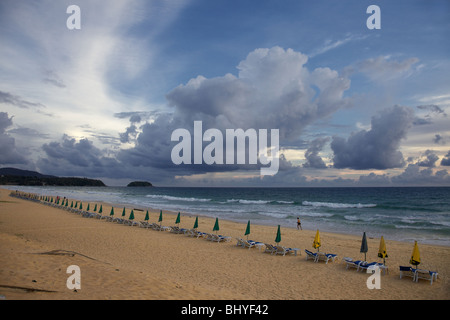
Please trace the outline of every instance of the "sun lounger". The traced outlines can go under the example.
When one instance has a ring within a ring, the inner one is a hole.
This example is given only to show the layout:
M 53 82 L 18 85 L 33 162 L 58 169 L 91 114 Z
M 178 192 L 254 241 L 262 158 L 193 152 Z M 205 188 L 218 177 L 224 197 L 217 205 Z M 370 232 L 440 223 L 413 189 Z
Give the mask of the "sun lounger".
M 346 262 L 346 269 L 348 269 L 350 267 L 356 268 L 358 271 L 360 263 L 367 263 L 364 261 L 358 260 L 354 261 L 353 259 L 349 258 L 344 258 L 344 262 Z
M 437 280 L 438 273 L 434 271 L 425 270 L 421 269 L 413 269 L 415 274 L 415 282 L 418 282 L 419 279 L 422 279 L 430 281 L 431 286 L 433 282 L 433 278 Z
M 413 268 L 409 266 L 400 266 L 400 279 L 405 276 L 406 277 L 411 277 L 414 282 L 415 279 L 415 272 Z
M 306 249 L 305 250 L 306 256 L 306 260 L 311 259 L 315 262 L 316 262 L 317 253 L 314 253 Z
M 227 242 L 231 241 L 231 237 L 220 235 L 212 234 L 208 234 L 207 239 L 214 242 L 214 241 L 219 243 L 220 242 Z
M 326 253 L 318 252 L 316 256 L 316 261 L 314 262 L 325 261 L 326 265 L 330 259 L 333 263 L 334 262 L 337 256 L 336 254 L 332 254 Z
M 272 254 L 276 251 L 276 247 L 270 244 L 265 243 L 265 248 L 264 253 L 268 253 Z
M 206 238 L 208 234 L 206 233 L 195 230 L 192 230 L 193 236 L 197 238 L 203 237 Z
M 237 242 L 236 246 L 239 246 L 244 247 L 244 240 L 241 238 L 236 238 Z

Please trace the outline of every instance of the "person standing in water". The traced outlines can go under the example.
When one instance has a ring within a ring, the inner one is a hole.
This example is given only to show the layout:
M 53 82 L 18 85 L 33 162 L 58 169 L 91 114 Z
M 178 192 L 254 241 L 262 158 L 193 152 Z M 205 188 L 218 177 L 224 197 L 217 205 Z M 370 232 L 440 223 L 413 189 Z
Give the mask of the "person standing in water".
M 298 216 L 297 218 L 297 228 L 298 230 L 302 230 L 301 223 L 300 219 L 299 218 Z

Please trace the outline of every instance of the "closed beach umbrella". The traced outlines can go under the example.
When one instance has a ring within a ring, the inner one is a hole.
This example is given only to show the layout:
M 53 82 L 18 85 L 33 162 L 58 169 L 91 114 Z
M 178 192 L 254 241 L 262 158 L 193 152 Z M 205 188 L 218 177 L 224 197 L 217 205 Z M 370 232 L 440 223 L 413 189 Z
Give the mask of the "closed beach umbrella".
M 71 203 L 70 207 L 73 208 L 73 201 L 71 201 Z
M 213 229 L 213 231 L 219 231 L 219 223 L 218 218 L 216 218 L 215 223 Z
M 158 222 L 162 222 L 163 218 L 162 214 L 162 210 L 160 210 L 160 215 L 158 221 Z
M 80 208 L 78 209 L 82 210 L 82 202 L 80 202 Z
M 313 243 L 313 248 L 317 249 L 319 252 L 319 248 L 321 245 L 319 230 L 317 230 Z
M 126 213 L 125 207 L 123 208 L 122 217 L 125 217 L 125 213 Z
M 175 224 L 179 224 L 180 222 L 180 212 L 179 212 L 176 219 Z
M 244 236 L 245 235 L 247 235 L 247 239 L 248 241 L 248 236 L 250 233 L 250 221 L 249 219 L 245 232 Z
M 88 202 L 87 209 L 85 210 L 89 211 L 90 210 L 90 206 Z
M 114 210 L 112 206 L 110 213 L 110 216 L 113 216 L 114 214 Z
M 148 221 L 149 219 L 149 214 L 147 209 L 146 214 L 144 220 L 144 221 Z
M 421 261 L 420 260 L 420 255 L 418 245 L 416 240 L 415 242 L 414 247 L 410 261 L 410 265 L 411 264 L 416 266 L 419 265 Z
M 379 249 L 378 253 L 378 257 L 382 258 L 383 260 L 383 264 L 385 264 L 385 258 L 388 257 L 386 249 L 385 241 L 383 236 L 381 236 Z
M 195 221 L 194 224 L 193 229 L 199 228 L 198 227 L 198 216 L 197 216 Z
M 134 220 L 135 216 L 134 218 L 134 212 L 132 209 L 129 217 L 129 220 Z
M 97 204 L 95 204 L 94 208 L 94 212 L 98 211 L 97 210 Z
M 99 213 L 102 213 L 102 206 L 101 204 L 99 211 Z
M 367 241 L 366 234 L 364 231 L 363 235 L 360 251 L 362 253 L 364 253 L 365 257 L 365 262 L 366 260 L 366 254 L 368 251 L 368 246 Z
M 277 234 L 275 240 L 275 241 L 278 245 L 279 242 L 281 242 L 281 236 L 280 225 L 278 225 Z

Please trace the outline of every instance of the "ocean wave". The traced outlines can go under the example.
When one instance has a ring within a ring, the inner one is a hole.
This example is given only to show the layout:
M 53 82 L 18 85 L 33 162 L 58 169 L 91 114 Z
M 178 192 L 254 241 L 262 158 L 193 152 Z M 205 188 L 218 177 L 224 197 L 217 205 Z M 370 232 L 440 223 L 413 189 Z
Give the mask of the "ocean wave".
M 292 201 L 272 200 L 255 200 L 237 199 L 230 199 L 225 202 L 227 203 L 231 203 L 250 204 L 293 204 L 296 202 Z
M 178 201 L 197 202 L 208 202 L 212 200 L 210 199 L 199 198 L 191 197 L 180 197 L 164 195 L 146 195 L 147 198 L 161 199 L 174 201 Z
M 360 204 L 362 203 L 355 204 L 339 203 L 319 202 L 304 201 L 303 200 L 302 205 L 307 206 L 317 207 L 338 208 L 365 208 L 376 207 L 376 204 Z

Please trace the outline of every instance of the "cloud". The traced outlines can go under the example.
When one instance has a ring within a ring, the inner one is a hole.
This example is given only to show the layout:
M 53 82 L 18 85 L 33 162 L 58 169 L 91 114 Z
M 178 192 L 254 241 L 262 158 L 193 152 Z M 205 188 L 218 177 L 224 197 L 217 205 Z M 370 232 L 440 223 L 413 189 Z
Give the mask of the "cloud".
M 308 56 L 290 49 L 274 47 L 254 50 L 238 65 L 238 75 L 227 74 L 221 77 L 209 78 L 198 76 L 175 88 L 166 95 L 168 103 L 174 110 L 172 114 L 159 114 L 153 118 L 153 122 L 144 124 L 137 136 L 135 147 L 120 151 L 119 158 L 124 165 L 151 167 L 168 170 L 174 174 L 185 175 L 213 172 L 223 172 L 239 170 L 254 170 L 260 168 L 249 165 L 183 165 L 175 166 L 171 161 L 171 150 L 177 144 L 171 141 L 171 135 L 174 130 L 180 128 L 187 129 L 193 135 L 193 121 L 202 121 L 204 131 L 211 128 L 219 129 L 224 135 L 226 129 L 280 129 L 280 145 L 299 140 L 299 136 L 306 127 L 318 120 L 325 118 L 339 109 L 348 107 L 351 103 L 350 99 L 344 97 L 344 92 L 350 87 L 350 81 L 340 76 L 337 71 L 326 68 L 318 68 L 310 71 L 306 66 Z M 124 142 L 129 133 L 125 131 Z M 280 163 L 280 172 L 284 164 Z M 133 127 L 129 130 L 134 134 Z
M 238 66 L 238 76 L 228 74 L 222 77 L 208 79 L 202 76 L 192 79 L 185 85 L 180 85 L 166 95 L 170 105 L 175 107 L 175 118 L 180 117 L 187 119 L 186 123 L 192 123 L 194 119 L 206 121 L 208 127 L 221 128 L 253 128 L 280 129 L 280 139 L 286 142 L 297 138 L 304 128 L 315 121 L 324 118 L 341 108 L 348 107 L 352 101 L 343 97 L 344 93 L 350 86 L 350 80 L 340 76 L 337 71 L 326 68 L 318 68 L 311 71 L 305 66 L 308 59 L 306 55 L 291 49 L 285 49 L 278 47 L 253 50 Z
M 400 106 L 394 106 L 394 107 L 386 109 L 379 115 L 372 117 L 371 128 L 369 131 L 364 130 L 351 134 L 347 141 L 343 138 L 335 136 L 332 141 L 331 146 L 334 153 L 333 159 L 335 168 L 368 169 L 383 169 L 404 167 L 405 163 L 402 153 L 398 150 L 400 145 L 401 140 L 405 139 L 408 129 L 412 126 L 413 116 L 411 109 Z
M 440 164 L 443 166 L 450 166 L 450 149 L 449 151 L 443 159 L 442 159 Z
M 25 164 L 29 162 L 20 154 L 16 148 L 15 141 L 16 140 L 6 133 L 6 128 L 7 128 L 13 125 L 12 118 L 8 118 L 8 114 L 4 112 L 0 112 L 0 164 Z
M 352 41 L 363 40 L 367 38 L 368 37 L 367 35 L 363 36 L 350 34 L 348 34 L 342 39 L 341 39 L 334 41 L 327 39 L 322 46 L 318 48 L 308 55 L 311 58 L 329 51 L 333 49 L 337 48 L 348 43 Z
M 370 58 L 356 63 L 345 68 L 343 73 L 347 76 L 358 72 L 363 74 L 373 81 L 380 83 L 408 76 L 413 72 L 413 65 L 419 62 L 419 59 L 414 57 L 406 59 L 402 61 L 394 60 L 389 56 L 380 56 L 375 58 Z
M 306 152 L 305 153 L 306 163 L 303 164 L 303 167 L 317 168 L 321 169 L 327 167 L 325 163 L 322 159 L 318 154 L 321 150 L 322 150 L 326 143 L 330 141 L 330 137 L 327 137 L 323 138 L 317 138 L 312 141 L 309 146 Z
M 432 113 L 433 113 L 444 116 L 445 117 L 447 116 L 446 112 L 440 107 L 439 106 L 434 104 L 429 104 L 431 105 L 421 105 L 416 107 L 419 109 L 424 110 L 428 110 Z
M 42 148 L 46 157 L 39 158 L 37 165 L 41 171 L 50 174 L 60 175 L 79 176 L 81 172 L 82 175 L 92 177 L 121 177 L 123 171 L 117 161 L 113 158 L 105 156 L 107 154 L 106 150 L 102 150 L 94 146 L 92 142 L 88 139 L 83 139 L 77 140 L 64 134 L 61 141 L 54 141 L 43 145 Z
M 17 107 L 25 109 L 34 108 L 45 108 L 45 105 L 41 104 L 42 103 L 31 102 L 23 99 L 19 96 L 11 94 L 11 93 L 0 91 L 0 103 L 8 104 L 13 105 Z
M 450 176 L 446 170 L 439 170 L 435 174 L 431 168 L 420 170 L 420 166 L 417 164 L 409 164 L 403 173 L 396 176 L 392 177 L 391 182 L 396 185 L 421 185 L 425 186 L 430 185 L 445 185 L 450 183 Z
M 423 156 L 422 154 L 422 159 L 417 162 L 417 165 L 423 167 L 435 167 L 435 165 L 436 161 L 440 158 L 431 150 L 426 150 L 424 154 Z

